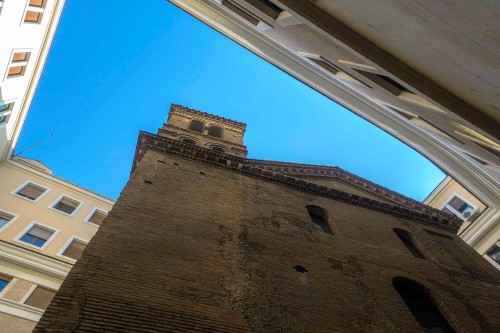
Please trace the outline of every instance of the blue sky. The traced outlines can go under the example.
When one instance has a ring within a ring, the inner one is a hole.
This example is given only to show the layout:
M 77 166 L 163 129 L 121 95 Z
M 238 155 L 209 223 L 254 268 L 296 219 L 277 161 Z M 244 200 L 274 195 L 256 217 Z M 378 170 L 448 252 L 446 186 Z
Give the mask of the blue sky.
M 117 8 L 115 2 L 97 0 L 87 1 L 67 0 L 55 39 L 17 148 L 18 152 L 50 134 L 55 136 L 27 152 L 22 156 L 38 159 L 51 168 L 57 176 L 116 199 L 128 179 L 139 129 L 155 133 L 165 120 L 171 103 L 176 103 L 247 123 L 246 143 L 250 158 L 254 158 L 337 166 L 418 200 L 423 200 L 445 176 L 438 168 L 415 151 L 371 124 L 296 80 L 180 10 L 163 0 L 145 1 L 139 6 L 132 0 L 122 1 Z

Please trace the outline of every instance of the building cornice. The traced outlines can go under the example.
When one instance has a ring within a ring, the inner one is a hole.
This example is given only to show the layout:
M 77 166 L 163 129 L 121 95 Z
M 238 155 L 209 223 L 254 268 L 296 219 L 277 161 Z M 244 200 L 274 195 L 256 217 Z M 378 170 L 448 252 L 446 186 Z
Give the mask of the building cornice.
M 0 241 L 0 260 L 3 261 L 49 276 L 62 280 L 66 277 L 72 267 L 72 265 L 61 260 L 27 249 L 9 243 L 4 241 Z
M 40 319 L 44 312 L 44 310 L 23 304 L 10 300 L 4 298 L 0 298 L 0 312 L 5 313 L 33 321 L 37 322 Z
M 219 122 L 227 124 L 231 126 L 236 127 L 243 131 L 243 133 L 246 129 L 246 125 L 247 126 L 245 123 L 239 122 L 226 118 L 207 113 L 196 109 L 190 108 L 177 104 L 172 104 L 171 107 L 170 111 L 169 116 L 175 112 L 177 110 L 182 110 L 182 112 L 185 112 L 202 117 L 202 118 L 215 120 Z
M 107 205 L 114 205 L 115 202 L 112 199 L 73 183 L 53 175 L 48 174 L 32 167 L 19 161 L 15 161 L 10 159 L 3 163 L 5 164 L 45 179 L 46 180 L 60 185 L 71 189 L 84 195 L 89 196 Z
M 379 198 L 384 201 L 400 206 L 412 209 L 416 209 L 420 211 L 447 219 L 462 222 L 459 219 L 438 209 L 431 207 L 420 202 L 358 176 L 338 167 L 302 164 L 286 162 L 282 162 L 251 159 L 246 159 L 245 163 L 298 178 L 332 180 L 342 183 L 366 193 Z
M 430 214 L 404 207 L 398 206 L 356 195 L 319 185 L 259 167 L 253 166 L 245 163 L 245 159 L 212 151 L 201 147 L 190 145 L 186 145 L 181 142 L 150 133 L 142 131 L 140 131 L 134 159 L 132 173 L 148 149 L 151 150 L 192 160 L 205 164 L 225 169 L 248 176 L 290 187 L 300 191 L 310 193 L 340 201 L 409 220 L 422 224 L 442 229 L 453 233 L 457 232 L 462 222 L 454 219 L 443 218 L 437 214 Z

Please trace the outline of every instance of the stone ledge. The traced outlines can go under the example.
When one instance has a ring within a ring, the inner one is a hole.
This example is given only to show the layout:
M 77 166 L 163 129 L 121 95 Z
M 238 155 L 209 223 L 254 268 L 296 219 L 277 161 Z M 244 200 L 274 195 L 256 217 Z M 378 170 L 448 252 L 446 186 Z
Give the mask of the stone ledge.
M 148 149 L 197 161 L 204 164 L 208 164 L 217 167 L 226 169 L 249 176 L 284 185 L 305 192 L 314 194 L 366 208 L 413 221 L 433 227 L 445 230 L 449 232 L 456 233 L 462 223 L 423 212 L 415 211 L 408 208 L 390 204 L 340 191 L 292 177 L 277 173 L 272 171 L 246 164 L 246 159 L 219 153 L 200 147 L 185 144 L 181 142 L 156 135 L 148 132 L 140 131 L 133 164 L 132 173 L 137 165 Z

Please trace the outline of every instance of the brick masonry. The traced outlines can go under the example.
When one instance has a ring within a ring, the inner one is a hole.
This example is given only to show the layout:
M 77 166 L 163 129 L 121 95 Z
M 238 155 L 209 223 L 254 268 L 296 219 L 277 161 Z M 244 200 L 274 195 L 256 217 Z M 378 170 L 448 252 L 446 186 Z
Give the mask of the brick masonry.
M 498 272 L 454 234 L 459 226 L 456 221 L 396 195 L 387 193 L 387 200 L 376 201 L 384 189 L 339 171 L 325 178 L 330 182 L 339 176 L 338 185 L 330 187 L 297 178 L 304 171 L 304 178 L 327 173 L 323 168 L 316 171 L 279 170 L 284 164 L 251 160 L 215 152 L 141 131 L 130 179 L 112 210 L 66 279 L 33 332 L 244 332 L 421 332 L 419 325 L 392 285 L 393 277 L 407 277 L 427 287 L 434 303 L 457 332 L 500 332 L 500 278 Z M 316 231 L 306 208 L 309 204 L 325 209 L 333 235 Z M 426 259 L 415 258 L 394 232 L 394 227 L 406 230 Z M 351 194 L 345 184 L 351 184 Z
M 409 277 L 429 287 L 458 332 L 499 332 L 500 292 L 497 272 L 484 263 L 482 258 L 451 233 L 376 211 L 304 192 L 278 184 L 175 156 L 148 150 L 135 170 L 112 211 L 71 272 L 36 328 L 35 332 L 418 332 L 419 326 L 392 286 L 392 278 L 398 276 Z M 328 210 L 335 236 L 316 232 L 305 207 L 309 203 Z M 428 260 L 414 258 L 392 231 L 396 227 L 410 231 Z M 426 230 L 448 235 L 453 239 L 445 246 Z M 309 271 L 301 274 L 293 268 L 300 264 Z

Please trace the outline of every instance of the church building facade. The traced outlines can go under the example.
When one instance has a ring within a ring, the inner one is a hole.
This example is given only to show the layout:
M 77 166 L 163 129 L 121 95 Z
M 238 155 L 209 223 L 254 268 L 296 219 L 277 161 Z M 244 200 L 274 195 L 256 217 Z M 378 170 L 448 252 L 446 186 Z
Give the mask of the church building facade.
M 457 218 L 418 202 L 336 167 L 248 159 L 243 137 L 246 130 L 245 124 L 173 104 L 167 123 L 155 134 L 140 131 L 131 176 L 115 205 L 53 299 L 34 332 L 361 332 L 500 332 L 500 273 L 456 235 L 461 223 Z

